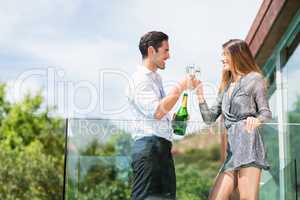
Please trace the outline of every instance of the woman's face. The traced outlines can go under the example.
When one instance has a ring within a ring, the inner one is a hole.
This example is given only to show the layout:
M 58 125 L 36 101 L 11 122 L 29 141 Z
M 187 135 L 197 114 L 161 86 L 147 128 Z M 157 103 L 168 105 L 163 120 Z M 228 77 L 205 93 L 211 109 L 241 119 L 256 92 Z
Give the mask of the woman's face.
M 223 65 L 223 70 L 230 71 L 231 68 L 229 62 L 229 56 L 227 56 L 225 52 L 223 52 L 221 57 L 221 61 Z

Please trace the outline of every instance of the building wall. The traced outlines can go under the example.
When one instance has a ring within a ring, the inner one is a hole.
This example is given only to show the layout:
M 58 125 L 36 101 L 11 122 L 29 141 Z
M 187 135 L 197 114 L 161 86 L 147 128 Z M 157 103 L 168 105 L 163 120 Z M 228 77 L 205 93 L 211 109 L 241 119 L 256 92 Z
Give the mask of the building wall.
M 271 109 L 273 113 L 273 119 L 271 123 L 264 125 L 264 137 L 268 152 L 268 159 L 272 166 L 271 170 L 263 173 L 261 184 L 261 199 L 282 199 L 289 199 L 293 200 L 297 198 L 300 176 L 300 144 L 300 86 L 299 88 L 300 81 L 300 51 L 299 41 L 300 35 L 300 10 L 298 6 L 298 10 L 290 21 L 288 25 L 280 39 L 273 41 L 277 45 L 270 49 L 271 53 L 263 64 L 263 70 L 270 83 L 269 90 L 269 101 Z M 260 59 L 260 53 L 264 55 L 264 52 L 257 53 L 255 58 Z

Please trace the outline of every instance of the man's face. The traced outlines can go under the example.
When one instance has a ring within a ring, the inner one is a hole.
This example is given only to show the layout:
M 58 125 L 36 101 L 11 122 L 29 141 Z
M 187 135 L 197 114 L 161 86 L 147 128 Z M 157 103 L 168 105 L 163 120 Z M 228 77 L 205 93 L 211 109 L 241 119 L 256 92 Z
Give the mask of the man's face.
M 165 61 L 170 58 L 169 51 L 169 45 L 168 41 L 164 40 L 162 43 L 161 47 L 158 48 L 157 52 L 154 52 L 152 61 L 157 67 L 157 68 L 161 69 L 165 69 Z

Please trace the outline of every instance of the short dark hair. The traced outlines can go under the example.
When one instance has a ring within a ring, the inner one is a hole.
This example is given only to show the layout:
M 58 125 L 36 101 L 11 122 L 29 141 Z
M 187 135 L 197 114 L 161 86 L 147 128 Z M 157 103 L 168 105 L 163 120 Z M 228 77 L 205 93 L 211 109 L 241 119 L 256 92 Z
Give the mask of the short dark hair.
M 156 31 L 152 31 L 143 35 L 140 40 L 139 45 L 139 49 L 141 53 L 143 58 L 146 58 L 148 55 L 148 48 L 151 46 L 157 51 L 159 47 L 161 47 L 163 41 L 168 41 L 168 35 L 162 32 Z

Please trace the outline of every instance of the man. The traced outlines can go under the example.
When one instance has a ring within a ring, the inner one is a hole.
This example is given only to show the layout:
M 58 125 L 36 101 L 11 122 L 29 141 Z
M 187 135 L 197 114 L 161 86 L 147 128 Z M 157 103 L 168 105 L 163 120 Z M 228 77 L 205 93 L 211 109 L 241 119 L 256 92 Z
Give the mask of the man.
M 193 79 L 186 77 L 173 88 L 166 97 L 162 84 L 162 80 L 160 76 L 157 72 L 158 69 L 164 70 L 166 60 L 170 58 L 169 49 L 168 37 L 164 32 L 153 31 L 147 33 L 141 37 L 139 47 L 142 57 L 142 64 L 132 76 L 134 87 L 127 90 L 127 94 L 131 109 L 134 113 L 136 118 L 136 129 L 133 135 L 135 141 L 133 146 L 132 159 L 133 178 L 132 195 L 132 200 L 169 199 L 176 199 L 176 181 L 174 164 L 171 152 L 172 142 L 172 138 L 171 119 L 168 113 L 177 102 L 182 92 L 186 90 L 190 81 L 195 82 Z

